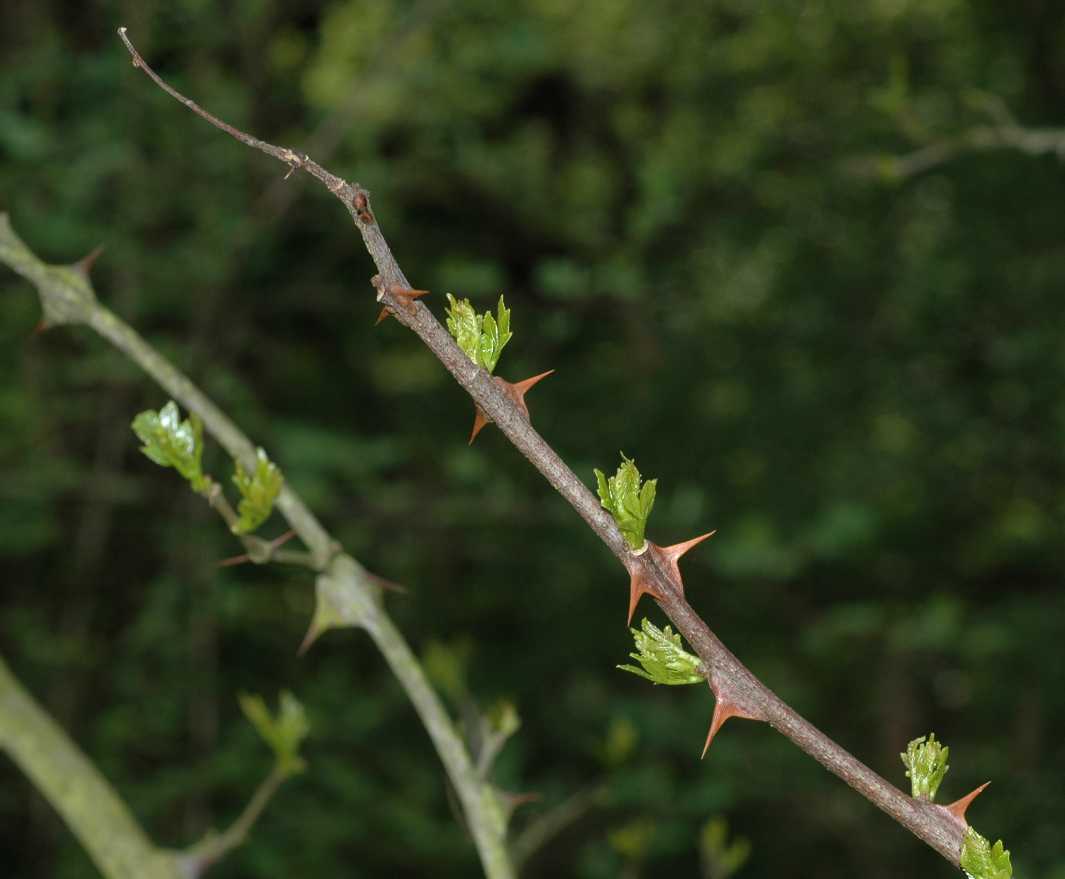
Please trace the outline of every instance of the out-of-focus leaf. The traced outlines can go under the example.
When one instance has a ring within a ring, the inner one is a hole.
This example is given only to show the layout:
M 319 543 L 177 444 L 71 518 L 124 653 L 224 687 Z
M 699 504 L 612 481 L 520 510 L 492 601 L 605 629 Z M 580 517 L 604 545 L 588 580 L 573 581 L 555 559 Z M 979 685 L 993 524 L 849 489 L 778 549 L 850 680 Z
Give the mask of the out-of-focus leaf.
M 163 467 L 172 467 L 189 482 L 193 490 L 199 493 L 206 493 L 210 486 L 210 481 L 202 472 L 203 426 L 199 417 L 193 414 L 187 419 L 181 420 L 177 404 L 170 400 L 160 411 L 147 410 L 137 414 L 132 423 L 132 429 L 143 444 L 141 450 L 148 458 Z
M 290 691 L 285 690 L 280 693 L 279 709 L 276 715 L 272 714 L 260 696 L 244 693 L 239 694 L 238 699 L 243 712 L 262 738 L 273 749 L 279 769 L 288 776 L 303 771 L 306 765 L 299 752 L 302 743 L 311 730 L 303 706 Z
M 239 518 L 232 530 L 238 534 L 247 534 L 255 531 L 269 516 L 283 483 L 283 477 L 278 467 L 270 461 L 263 449 L 258 448 L 255 472 L 251 474 L 246 473 L 238 461 L 233 479 L 241 495 L 238 510 Z

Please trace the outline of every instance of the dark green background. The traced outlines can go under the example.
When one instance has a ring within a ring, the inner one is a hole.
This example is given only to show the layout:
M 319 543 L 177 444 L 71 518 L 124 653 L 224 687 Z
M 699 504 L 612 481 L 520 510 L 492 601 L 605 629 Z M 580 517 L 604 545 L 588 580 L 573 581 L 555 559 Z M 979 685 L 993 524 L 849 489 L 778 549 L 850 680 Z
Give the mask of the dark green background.
M 712 703 L 705 688 L 657 689 L 613 669 L 627 654 L 625 574 L 579 518 L 493 429 L 466 447 L 473 406 L 416 338 L 393 322 L 373 330 L 372 266 L 345 212 L 318 185 L 208 128 L 133 70 L 114 30 L 122 23 L 157 70 L 221 116 L 367 186 L 398 259 L 439 317 L 447 290 L 487 307 L 505 291 L 516 331 L 497 372 L 509 380 L 557 368 L 529 397 L 535 424 L 587 483 L 624 449 L 660 487 L 648 535 L 661 544 L 720 529 L 684 562 L 689 600 L 740 658 L 797 709 L 895 783 L 906 784 L 897 752 L 931 729 L 952 747 L 944 800 L 995 779 L 969 816 L 983 834 L 1006 839 L 1020 877 L 1065 877 L 1065 615 L 1062 525 L 1065 514 L 1065 163 L 1009 150 L 970 153 L 902 182 L 860 169 L 988 122 L 986 92 L 1031 126 L 1065 125 L 1065 5 L 1055 0 L 943 0 L 647 2 L 546 0 L 91 3 L 8 0 L 0 11 L 0 198 L 20 234 L 44 257 L 67 263 L 105 244 L 94 278 L 100 296 L 192 375 L 282 465 L 289 480 L 364 565 L 410 588 L 389 604 L 416 651 L 432 650 L 436 672 L 465 656 L 469 691 L 484 703 L 513 698 L 525 722 L 497 767 L 501 785 L 543 795 L 516 817 L 516 828 L 575 792 L 606 784 L 606 798 L 531 862 L 528 876 L 696 875 L 698 828 L 717 814 L 754 845 L 743 876 L 954 876 L 948 865 L 768 728 L 736 721 L 698 762 Z M 240 548 L 178 478 L 138 454 L 129 419 L 167 399 L 135 368 L 85 329 L 32 334 L 40 312 L 30 286 L 0 271 L 0 644 L 14 669 L 104 770 L 159 843 L 183 846 L 234 817 L 271 758 L 239 713 L 235 693 L 293 688 L 312 716 L 308 772 L 281 791 L 248 845 L 216 870 L 219 877 L 476 876 L 474 852 L 451 814 L 440 766 L 412 710 L 365 636 L 330 634 L 302 661 L 294 655 L 311 613 L 312 578 L 298 569 L 216 568 Z M 7 876 L 72 878 L 93 873 L 74 839 L 9 761 L 0 766 L 0 846 Z M 615 831 L 648 829 L 640 863 L 625 858 Z M 212 447 L 209 468 L 224 477 L 229 463 Z

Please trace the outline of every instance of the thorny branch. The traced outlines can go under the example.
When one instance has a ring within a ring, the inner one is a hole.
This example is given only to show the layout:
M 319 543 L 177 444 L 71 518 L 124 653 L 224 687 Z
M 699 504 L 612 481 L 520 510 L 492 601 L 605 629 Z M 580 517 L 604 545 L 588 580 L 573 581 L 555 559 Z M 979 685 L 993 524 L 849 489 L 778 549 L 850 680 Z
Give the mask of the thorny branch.
M 956 866 L 959 862 L 965 827 L 947 808 L 913 798 L 896 788 L 794 711 L 747 669 L 722 643 L 686 601 L 680 579 L 653 551 L 636 555 L 628 549 L 616 525 L 592 493 L 530 424 L 527 418 L 486 372 L 473 364 L 424 304 L 397 296 L 394 291 L 412 287 L 395 260 L 371 208 L 367 191 L 334 175 L 303 154 L 269 144 L 228 125 L 170 87 L 144 61 L 121 28 L 119 32 L 137 68 L 189 109 L 242 143 L 266 153 L 289 166 L 290 172 L 301 169 L 320 181 L 346 206 L 378 270 L 374 282 L 378 298 L 403 324 L 414 331 L 468 393 L 476 404 L 591 527 L 629 572 L 656 588 L 657 602 L 700 657 L 708 681 L 720 705 L 735 714 L 763 720 Z

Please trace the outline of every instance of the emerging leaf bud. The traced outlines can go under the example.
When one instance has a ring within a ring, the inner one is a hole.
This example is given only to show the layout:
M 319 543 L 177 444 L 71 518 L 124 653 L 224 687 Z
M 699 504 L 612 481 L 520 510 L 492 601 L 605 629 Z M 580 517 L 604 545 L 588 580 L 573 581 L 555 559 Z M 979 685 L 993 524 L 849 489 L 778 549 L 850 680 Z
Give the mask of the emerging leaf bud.
M 622 462 L 615 475 L 607 479 L 601 470 L 595 470 L 601 504 L 614 518 L 628 546 L 636 553 L 643 552 L 647 545 L 644 536 L 647 520 L 654 505 L 657 479 L 652 479 L 643 484 L 641 475 L 633 459 L 629 459 L 621 452 Z
M 232 528 L 235 534 L 249 534 L 257 529 L 269 516 L 283 483 L 283 477 L 276 465 L 271 462 L 262 448 L 258 448 L 255 472 L 248 475 L 238 461 L 233 481 L 242 496 L 238 507 L 239 518 Z
M 999 840 L 992 846 L 989 841 L 970 826 L 967 830 L 963 843 L 960 859 L 960 866 L 971 879 L 1010 879 L 1012 875 L 1012 868 L 1009 851 L 1004 849 L 1003 841 Z
M 201 465 L 203 449 L 203 426 L 199 417 L 194 414 L 182 422 L 177 404 L 170 400 L 160 411 L 147 410 L 137 414 L 132 423 L 132 429 L 142 443 L 141 451 L 150 459 L 161 466 L 174 468 L 188 481 L 195 492 L 206 495 L 211 485 L 210 479 L 203 474 Z
M 512 337 L 510 329 L 510 310 L 505 307 L 503 296 L 499 298 L 497 313 L 499 317 L 493 317 L 489 311 L 479 316 L 468 299 L 457 300 L 450 292 L 447 297 L 450 304 L 447 310 L 447 326 L 450 333 L 464 353 L 477 365 L 485 369 L 489 374 L 493 373 L 503 349 Z
M 948 771 L 949 748 L 936 740 L 933 732 L 927 738 L 923 736 L 909 742 L 906 752 L 899 755 L 906 768 L 906 776 L 911 780 L 912 796 L 919 799 L 933 801 L 939 786 Z
M 641 624 L 642 632 L 630 628 L 637 652 L 628 654 L 641 665 L 642 669 L 632 665 L 619 665 L 618 668 L 649 680 L 654 684 L 681 685 L 701 683 L 706 677 L 700 672 L 701 664 L 699 657 L 684 650 L 680 633 L 674 634 L 669 626 L 661 630 L 644 617 Z

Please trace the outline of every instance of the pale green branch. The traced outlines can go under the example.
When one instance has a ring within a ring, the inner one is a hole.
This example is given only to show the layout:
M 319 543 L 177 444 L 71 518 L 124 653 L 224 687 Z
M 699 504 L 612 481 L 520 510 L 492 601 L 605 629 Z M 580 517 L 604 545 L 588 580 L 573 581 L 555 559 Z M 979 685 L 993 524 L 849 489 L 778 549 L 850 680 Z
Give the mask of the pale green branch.
M 152 843 L 115 790 L 73 741 L 18 682 L 4 661 L 0 657 L 0 749 L 7 753 L 62 818 L 84 848 L 95 865 L 107 879 L 184 879 L 175 853 L 158 848 Z
M 284 484 L 278 496 L 277 507 L 310 550 L 317 570 L 332 584 L 332 595 L 347 626 L 354 620 L 369 633 L 415 707 L 457 791 L 488 878 L 509 879 L 515 875 L 505 845 L 506 823 L 493 790 L 482 782 L 450 717 L 427 681 L 417 659 L 379 601 L 380 587 L 360 565 L 347 555 L 290 486 Z M 0 259 L 37 286 L 46 316 L 62 305 L 65 322 L 87 324 L 145 370 L 167 393 L 202 420 L 205 429 L 249 473 L 257 467 L 256 447 L 210 399 L 121 319 L 98 303 L 86 276 L 75 269 L 48 266 L 38 259 L 15 234 L 5 213 L 0 213 Z M 131 47 L 127 44 L 145 73 L 169 90 Z M 192 102 L 185 103 L 198 113 L 206 114 Z

